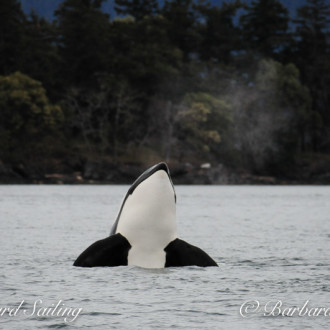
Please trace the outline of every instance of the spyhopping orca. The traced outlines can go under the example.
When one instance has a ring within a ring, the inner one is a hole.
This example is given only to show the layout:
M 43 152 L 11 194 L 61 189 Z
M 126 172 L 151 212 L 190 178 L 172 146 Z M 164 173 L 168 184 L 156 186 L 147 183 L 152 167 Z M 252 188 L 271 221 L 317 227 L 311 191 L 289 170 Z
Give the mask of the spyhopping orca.
M 204 251 L 178 238 L 176 228 L 176 196 L 168 167 L 165 163 L 159 163 L 145 171 L 133 184 L 129 189 L 125 197 L 116 220 L 110 232 L 110 236 L 91 245 L 74 261 L 74 266 L 87 267 L 132 265 L 148 268 L 156 268 L 186 266 L 198 266 L 202 267 L 217 266 L 216 262 Z

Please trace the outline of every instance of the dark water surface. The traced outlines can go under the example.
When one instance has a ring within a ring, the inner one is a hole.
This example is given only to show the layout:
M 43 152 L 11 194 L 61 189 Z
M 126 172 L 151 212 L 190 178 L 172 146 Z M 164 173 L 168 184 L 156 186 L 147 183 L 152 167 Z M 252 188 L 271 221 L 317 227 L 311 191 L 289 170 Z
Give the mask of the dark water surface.
M 73 260 L 91 243 L 107 236 L 116 217 L 121 201 L 127 190 L 128 186 L 25 186 L 5 185 L 0 187 L 0 262 L 0 329 L 94 328 L 105 329 L 277 329 L 328 329 L 330 324 L 330 187 L 207 186 L 176 186 L 178 231 L 181 238 L 204 249 L 218 262 L 220 268 L 207 268 L 189 267 L 152 270 L 133 267 L 99 268 L 86 269 L 72 267 Z

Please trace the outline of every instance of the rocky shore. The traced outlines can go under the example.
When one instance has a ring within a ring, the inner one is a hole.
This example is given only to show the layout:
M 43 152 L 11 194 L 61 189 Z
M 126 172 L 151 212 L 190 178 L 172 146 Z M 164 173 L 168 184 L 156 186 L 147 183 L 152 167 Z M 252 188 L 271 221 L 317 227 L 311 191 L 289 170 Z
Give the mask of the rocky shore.
M 27 165 L 22 163 L 16 164 L 5 164 L 0 161 L 0 184 L 130 184 L 150 165 L 135 164 L 131 163 L 123 164 L 115 164 L 106 160 L 98 161 L 92 161 L 80 159 L 69 159 L 62 161 L 56 161 L 45 163 L 32 164 Z M 274 185 L 279 184 L 330 184 L 330 168 L 329 164 L 324 164 L 312 166 L 301 164 L 299 171 L 291 171 L 295 174 L 287 177 L 279 176 L 267 176 L 250 173 L 245 170 L 230 169 L 220 164 L 209 164 L 211 163 L 197 164 L 186 163 L 182 164 L 169 164 L 173 180 L 175 184 L 221 184 L 225 185 L 246 184 Z

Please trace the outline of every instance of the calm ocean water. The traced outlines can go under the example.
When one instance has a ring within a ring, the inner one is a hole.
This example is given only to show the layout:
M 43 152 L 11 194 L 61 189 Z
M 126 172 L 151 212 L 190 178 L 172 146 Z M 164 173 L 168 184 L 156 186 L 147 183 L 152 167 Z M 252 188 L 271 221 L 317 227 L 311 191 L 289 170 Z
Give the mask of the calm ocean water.
M 25 186 L 5 185 L 0 187 L 0 253 L 1 257 L 0 284 L 0 329 L 88 328 L 93 329 L 169 329 L 328 329 L 330 322 L 330 187 L 302 186 L 281 187 L 255 186 L 177 186 L 177 217 L 179 237 L 200 247 L 210 254 L 218 262 L 219 267 L 202 268 L 192 267 L 151 270 L 134 267 L 99 268 L 86 269 L 72 267 L 73 260 L 91 243 L 108 235 L 128 186 Z

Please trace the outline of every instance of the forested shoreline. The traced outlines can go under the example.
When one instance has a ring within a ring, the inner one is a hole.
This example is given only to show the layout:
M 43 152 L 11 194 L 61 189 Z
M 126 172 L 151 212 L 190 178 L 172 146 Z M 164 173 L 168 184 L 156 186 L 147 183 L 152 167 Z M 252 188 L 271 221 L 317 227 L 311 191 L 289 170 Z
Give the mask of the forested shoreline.
M 311 0 L 297 9 L 296 17 L 290 17 L 287 9 L 277 0 L 257 0 L 248 5 L 243 1 L 228 1 L 219 6 L 213 6 L 202 0 L 165 0 L 161 7 L 156 0 L 114 0 L 117 16 L 112 17 L 102 11 L 103 0 L 64 0 L 54 13 L 54 20 L 50 22 L 32 13 L 28 15 L 23 12 L 19 0 L 7 0 L 0 3 L 0 182 L 5 183 L 129 183 L 141 170 L 158 161 L 167 161 L 173 169 L 176 180 L 180 183 L 260 183 L 264 184 L 289 183 L 330 184 L 330 6 L 326 0 Z

